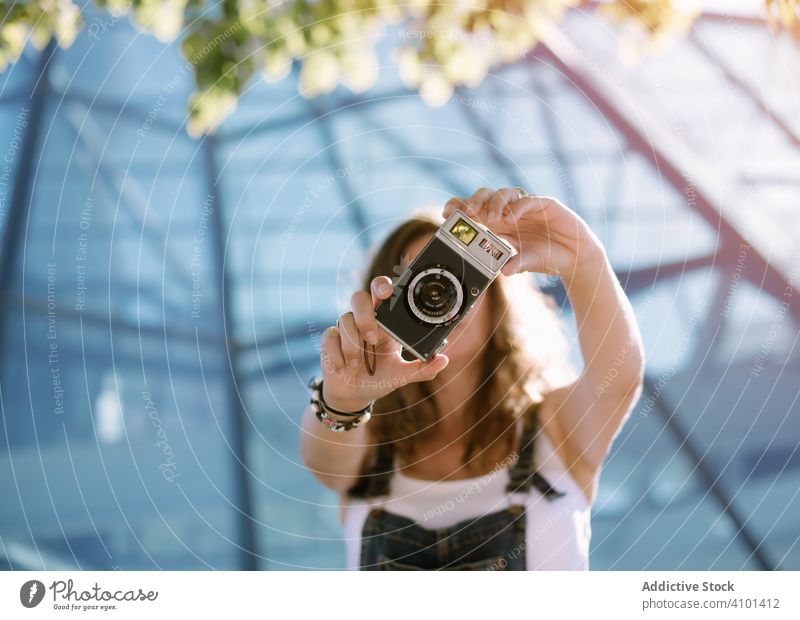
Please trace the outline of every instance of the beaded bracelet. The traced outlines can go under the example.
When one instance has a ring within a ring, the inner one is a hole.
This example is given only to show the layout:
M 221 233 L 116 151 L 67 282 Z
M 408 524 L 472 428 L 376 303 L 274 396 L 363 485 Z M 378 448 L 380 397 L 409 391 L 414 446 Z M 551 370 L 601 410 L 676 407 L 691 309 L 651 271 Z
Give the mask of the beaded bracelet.
M 327 428 L 335 432 L 342 431 L 348 431 L 366 422 L 370 419 L 373 408 L 374 401 L 369 404 L 366 408 L 355 412 L 343 412 L 330 407 L 324 400 L 322 396 L 322 390 L 323 380 L 320 378 L 312 378 L 309 383 L 312 393 L 310 403 L 314 409 L 317 419 Z M 345 421 L 338 420 L 335 416 L 339 416 L 351 418 Z

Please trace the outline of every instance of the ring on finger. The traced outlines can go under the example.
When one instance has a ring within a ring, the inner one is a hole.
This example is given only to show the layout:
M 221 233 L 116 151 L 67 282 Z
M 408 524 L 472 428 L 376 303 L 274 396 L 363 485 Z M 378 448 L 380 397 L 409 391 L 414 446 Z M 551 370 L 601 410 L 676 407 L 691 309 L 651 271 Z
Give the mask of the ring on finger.
M 341 315 L 337 320 L 337 325 L 336 323 L 337 328 L 341 331 L 341 327 L 340 322 L 343 317 L 349 315 L 353 315 L 354 317 L 354 313 L 352 311 L 348 311 Z
M 516 187 L 511 188 L 517 191 L 517 198 L 518 200 L 524 197 L 530 196 L 530 194 L 524 188 L 518 187 L 514 186 Z

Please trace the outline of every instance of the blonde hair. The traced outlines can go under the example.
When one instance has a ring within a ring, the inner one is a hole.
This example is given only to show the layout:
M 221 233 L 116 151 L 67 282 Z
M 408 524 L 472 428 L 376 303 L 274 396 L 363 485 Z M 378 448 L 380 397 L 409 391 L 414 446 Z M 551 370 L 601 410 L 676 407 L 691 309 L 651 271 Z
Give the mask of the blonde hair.
M 538 405 L 548 391 L 567 383 L 575 374 L 569 360 L 569 344 L 553 298 L 539 291 L 533 278 L 520 275 L 509 277 L 499 275 L 485 292 L 493 323 L 492 333 L 480 354 L 481 373 L 480 388 L 470 395 L 463 423 L 464 464 L 476 458 L 481 464 L 488 455 L 487 447 L 498 441 L 507 442 L 510 453 L 513 449 L 515 422 L 528 411 L 538 412 Z M 376 494 L 368 492 L 370 471 L 387 474 L 392 468 L 391 461 L 410 462 L 413 457 L 414 448 L 436 432 L 440 414 L 431 395 L 431 381 L 404 385 L 375 403 L 372 421 L 365 427 L 378 448 L 376 458 L 366 465 L 360 480 L 350 491 L 350 495 L 361 496 Z M 375 250 L 363 281 L 363 288 L 368 291 L 373 278 L 384 275 L 396 281 L 408 261 L 403 257 L 410 244 L 424 236 L 434 234 L 443 219 L 432 212 L 419 211 L 392 231 L 381 245 Z

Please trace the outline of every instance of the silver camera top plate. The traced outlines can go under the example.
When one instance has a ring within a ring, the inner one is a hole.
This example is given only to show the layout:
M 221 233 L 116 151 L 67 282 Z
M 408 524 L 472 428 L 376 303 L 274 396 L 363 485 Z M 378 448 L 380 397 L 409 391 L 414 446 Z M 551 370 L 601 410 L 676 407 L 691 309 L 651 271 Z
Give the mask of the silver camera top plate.
M 514 247 L 484 226 L 471 218 L 461 210 L 456 209 L 439 228 L 436 235 L 455 249 L 489 277 L 493 279 L 510 258 L 517 253 Z

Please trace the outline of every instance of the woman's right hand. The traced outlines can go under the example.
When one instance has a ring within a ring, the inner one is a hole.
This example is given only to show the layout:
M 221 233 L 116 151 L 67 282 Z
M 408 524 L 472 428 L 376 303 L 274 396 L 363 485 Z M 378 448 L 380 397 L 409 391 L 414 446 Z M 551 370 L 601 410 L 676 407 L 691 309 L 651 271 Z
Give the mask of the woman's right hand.
M 328 327 L 322 334 L 320 360 L 324 380 L 322 397 L 332 408 L 344 411 L 356 411 L 364 408 L 374 401 L 409 383 L 432 380 L 449 362 L 446 355 L 438 354 L 425 363 L 420 360 L 406 361 L 401 356 L 402 347 L 398 342 L 378 326 L 373 309 L 382 301 L 392 295 L 392 283 L 388 277 L 382 276 L 371 280 L 371 292 L 357 291 L 351 298 L 352 311 L 342 315 L 335 326 Z M 364 360 L 364 340 L 368 343 L 368 354 L 372 363 L 371 344 L 375 345 L 375 375 L 369 375 Z

